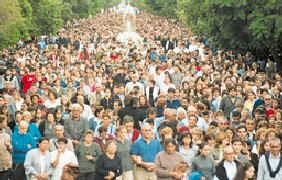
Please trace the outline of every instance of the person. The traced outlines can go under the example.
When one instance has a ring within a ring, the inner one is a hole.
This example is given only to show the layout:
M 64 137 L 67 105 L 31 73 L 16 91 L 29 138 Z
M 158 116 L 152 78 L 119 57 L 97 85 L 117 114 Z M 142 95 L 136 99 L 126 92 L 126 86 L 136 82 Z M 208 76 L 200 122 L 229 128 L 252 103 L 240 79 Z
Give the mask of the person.
M 117 153 L 120 158 L 121 158 L 122 166 L 122 170 L 123 172 L 121 176 L 120 175 L 120 180 L 123 180 L 134 179 L 133 176 L 133 164 L 132 160 L 130 156 L 130 152 L 131 142 L 128 138 L 127 140 L 127 131 L 125 126 L 119 126 L 116 130 L 116 137 Z
M 49 148 L 50 152 L 54 151 L 58 149 L 58 139 L 63 138 L 65 138 L 64 133 L 64 126 L 62 125 L 56 125 L 54 129 L 55 133 L 54 132 L 55 136 L 54 138 L 50 139 L 50 143 Z M 71 150 L 69 151 L 74 151 L 73 143 L 72 143 L 71 139 L 66 138 L 67 140 L 66 149 Z
M 98 157 L 96 164 L 96 168 L 95 179 L 99 180 L 100 179 L 114 180 L 122 174 L 122 163 L 120 158 L 117 154 L 117 147 L 114 141 L 108 141 L 106 144 L 104 153 Z
M 257 176 L 257 180 L 275 180 L 282 179 L 282 164 L 281 145 L 281 141 L 279 138 L 275 138 L 270 140 L 270 152 L 265 154 L 260 158 L 259 163 Z
M 80 104 L 72 104 L 71 109 L 71 118 L 66 120 L 64 124 L 65 134 L 66 138 L 70 138 L 75 146 L 79 144 L 82 139 L 83 135 L 89 128 L 88 129 L 88 124 L 89 124 L 87 120 L 83 119 L 80 117 L 82 110 L 82 108 Z
M 93 141 L 93 131 L 89 130 L 85 133 L 84 137 L 84 141 L 80 144 L 78 146 L 75 152 L 78 159 L 79 164 L 79 168 L 80 172 L 79 180 L 90 180 L 94 178 L 95 176 L 95 167 L 97 159 L 100 156 L 101 152 L 100 146 L 94 142 Z
M 156 156 L 162 149 L 161 145 L 159 141 L 152 138 L 154 137 L 153 130 L 152 126 L 148 124 L 144 124 L 141 131 L 142 137 L 133 144 L 130 151 L 133 160 L 136 166 L 135 176 L 136 180 L 156 180 L 157 178 L 155 172 L 154 172 L 156 167 L 155 162 L 154 164 Z
M 38 141 L 38 148 L 33 149 L 27 152 L 25 162 L 24 161 L 25 173 L 26 175 L 28 180 L 38 179 L 42 180 L 46 180 L 50 179 L 52 171 L 51 164 L 51 155 L 48 149 L 49 149 L 49 139 L 44 137 Z
M 214 179 L 217 180 L 225 180 L 234 179 L 238 171 L 241 167 L 241 163 L 236 160 L 235 159 L 235 153 L 233 147 L 230 145 L 224 147 L 224 159 L 216 166 L 215 177 Z
M 76 157 L 73 151 L 70 151 L 66 149 L 67 139 L 65 138 L 59 138 L 57 141 L 58 145 L 58 149 L 52 152 L 51 153 L 51 163 L 53 170 L 51 180 L 57 180 L 61 178 L 64 166 L 68 164 L 74 165 L 78 166 L 78 162 Z
M 192 160 L 191 171 L 194 172 L 201 172 L 203 173 L 207 180 L 212 180 L 215 172 L 215 164 L 211 156 L 210 157 L 210 152 L 211 148 L 207 142 L 203 142 L 199 147 L 199 154 Z
M 191 166 L 193 158 L 196 156 L 197 152 L 197 150 L 196 149 L 192 147 L 192 136 L 191 134 L 187 132 L 188 133 L 184 133 L 180 135 L 179 140 L 179 152 L 182 156 L 184 159 L 186 163 L 188 163 L 189 166 Z
M 234 179 L 235 180 L 255 180 L 255 169 L 252 163 L 247 163 L 239 170 L 238 170 L 236 175 Z
M 5 120 L 4 118 L 0 118 L 0 180 L 6 180 L 10 178 L 12 178 L 12 154 L 11 156 L 12 148 L 10 135 L 5 132 L 5 126 L 4 122 Z
M 171 139 L 166 139 L 164 142 L 164 151 L 159 152 L 156 157 L 155 161 L 156 167 L 156 171 L 157 179 L 160 180 L 167 180 L 180 179 L 185 176 L 185 172 L 181 172 L 177 171 L 179 169 L 175 168 L 181 163 L 184 162 L 184 158 L 177 152 L 176 151 L 177 144 L 175 140 Z
M 50 111 L 48 112 L 47 113 L 47 119 L 43 121 L 40 122 L 39 127 L 40 133 L 41 133 L 43 137 L 47 137 L 49 139 L 54 138 L 55 134 L 54 136 L 54 129 L 56 125 L 56 122 L 54 116 L 54 112 Z

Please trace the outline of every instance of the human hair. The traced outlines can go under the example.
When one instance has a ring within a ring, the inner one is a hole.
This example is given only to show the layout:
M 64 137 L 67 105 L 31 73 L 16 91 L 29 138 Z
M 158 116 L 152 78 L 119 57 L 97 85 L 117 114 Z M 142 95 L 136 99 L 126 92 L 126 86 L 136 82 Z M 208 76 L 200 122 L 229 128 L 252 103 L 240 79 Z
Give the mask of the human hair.
M 165 139 L 164 142 L 164 147 L 165 151 L 167 147 L 169 144 L 173 144 L 176 148 L 177 147 L 177 143 L 176 140 L 169 138 L 170 139 Z
M 178 141 L 180 145 L 185 145 L 183 143 L 183 139 L 186 138 L 190 138 L 190 142 L 189 147 L 192 148 L 192 137 L 191 133 L 187 132 L 186 133 L 180 134 Z
M 38 140 L 38 144 L 39 144 L 44 141 L 48 141 L 49 143 L 49 139 L 47 137 L 43 137 Z
M 208 142 L 201 142 L 203 143 L 199 144 L 199 148 L 198 155 L 200 155 L 202 151 L 205 146 L 209 146 Z
M 105 151 L 106 152 L 108 148 L 111 144 L 116 144 L 114 140 L 109 140 L 107 141 L 106 142 L 104 147 Z
M 123 125 L 125 125 L 125 124 L 130 122 L 134 122 L 134 118 L 132 116 L 126 115 L 125 117 L 124 115 L 123 121 Z
M 237 170 L 237 173 L 234 179 L 235 180 L 244 180 L 246 177 L 246 171 L 250 169 L 251 167 L 255 167 L 254 166 L 252 163 L 248 162 L 246 162 L 242 167 Z M 254 179 L 253 177 L 252 179 Z

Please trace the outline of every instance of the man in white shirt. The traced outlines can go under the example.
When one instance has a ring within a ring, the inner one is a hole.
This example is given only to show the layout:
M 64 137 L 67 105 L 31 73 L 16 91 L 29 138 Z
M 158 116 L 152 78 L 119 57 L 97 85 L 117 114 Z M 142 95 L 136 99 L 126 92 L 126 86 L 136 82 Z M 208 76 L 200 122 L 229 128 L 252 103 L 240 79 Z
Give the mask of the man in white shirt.
M 215 175 L 214 180 L 227 180 L 225 179 L 233 180 L 235 177 L 239 168 L 241 168 L 241 164 L 237 161 L 235 159 L 235 154 L 234 150 L 232 146 L 226 146 L 224 149 L 224 158 L 216 167 L 216 171 Z
M 64 166 L 68 164 L 70 165 L 77 166 L 78 166 L 78 161 L 73 151 L 70 151 L 66 149 L 67 139 L 65 138 L 61 138 L 57 140 L 58 145 L 58 149 L 52 152 L 51 153 L 51 162 L 53 169 L 52 178 L 50 179 L 55 180 L 61 179 L 62 174 Z

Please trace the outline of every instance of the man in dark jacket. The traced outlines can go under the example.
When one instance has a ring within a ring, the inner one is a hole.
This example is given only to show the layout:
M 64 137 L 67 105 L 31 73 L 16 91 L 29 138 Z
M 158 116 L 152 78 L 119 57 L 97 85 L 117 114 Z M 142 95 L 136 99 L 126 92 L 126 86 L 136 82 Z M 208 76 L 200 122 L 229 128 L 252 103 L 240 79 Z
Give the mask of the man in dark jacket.
M 216 175 L 215 179 L 222 180 L 230 180 L 234 179 L 238 171 L 242 168 L 240 162 L 236 161 L 235 158 L 235 154 L 234 150 L 232 146 L 226 146 L 224 149 L 224 158 L 216 167 L 216 171 L 215 175 Z

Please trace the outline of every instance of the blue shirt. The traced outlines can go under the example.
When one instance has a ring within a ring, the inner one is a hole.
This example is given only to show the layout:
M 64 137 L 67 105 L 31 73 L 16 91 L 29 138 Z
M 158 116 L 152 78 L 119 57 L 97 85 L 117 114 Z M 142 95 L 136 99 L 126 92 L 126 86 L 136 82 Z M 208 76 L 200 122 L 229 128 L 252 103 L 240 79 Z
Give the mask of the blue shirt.
M 142 138 L 139 138 L 131 147 L 130 154 L 132 155 L 136 155 L 141 157 L 144 162 L 154 162 L 155 160 L 156 155 L 162 150 L 162 147 L 159 141 L 154 139 L 152 140 L 148 143 Z
M 28 127 L 28 131 L 26 132 L 30 133 L 31 137 L 32 136 L 36 143 L 37 143 L 40 138 L 42 137 L 40 132 L 38 128 L 35 123 L 30 123 Z M 18 132 L 17 133 L 19 132 L 19 128 L 18 123 L 14 128 L 14 132 Z

